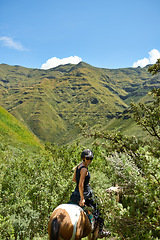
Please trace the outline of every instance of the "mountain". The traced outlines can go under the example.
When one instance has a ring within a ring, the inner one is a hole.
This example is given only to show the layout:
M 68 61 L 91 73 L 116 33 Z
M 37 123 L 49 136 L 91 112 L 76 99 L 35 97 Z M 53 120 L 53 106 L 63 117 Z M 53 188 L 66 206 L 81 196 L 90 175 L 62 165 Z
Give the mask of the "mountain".
M 31 150 L 38 150 L 43 149 L 43 147 L 38 138 L 33 134 L 26 128 L 24 127 L 22 123 L 21 123 L 13 116 L 0 106 L 0 147 L 8 145 L 10 145 L 13 147 L 19 147 Z
M 46 70 L 25 68 L 20 66 L 11 66 L 4 64 L 0 64 L 0 104 L 26 126 L 26 127 L 43 141 L 55 142 L 61 144 L 74 140 L 79 132 L 79 128 L 75 125 L 79 122 L 86 122 L 91 126 L 98 125 L 103 126 L 107 125 L 110 120 L 122 113 L 129 107 L 131 99 L 138 101 L 144 97 L 149 91 L 155 87 L 160 87 L 160 78 L 158 75 L 152 76 L 148 71 L 148 67 L 141 68 L 108 69 L 95 67 L 83 62 L 76 65 L 69 64 Z

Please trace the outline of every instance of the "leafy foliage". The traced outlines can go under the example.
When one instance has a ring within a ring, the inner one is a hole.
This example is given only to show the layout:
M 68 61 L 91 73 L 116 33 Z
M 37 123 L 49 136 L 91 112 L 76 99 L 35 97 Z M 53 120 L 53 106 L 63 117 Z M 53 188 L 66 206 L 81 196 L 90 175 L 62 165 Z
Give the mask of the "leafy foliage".
M 157 60 L 156 64 L 153 65 L 148 68 L 148 71 L 153 74 L 153 75 L 158 73 L 159 71 L 160 73 L 160 59 L 157 59 Z
M 153 100 L 152 102 L 148 104 L 140 103 L 136 104 L 132 102 L 131 105 L 132 111 L 133 109 L 133 114 L 134 118 L 138 125 L 142 126 L 145 131 L 146 131 L 153 137 L 151 141 L 148 143 L 150 147 L 150 150 L 155 156 L 160 157 L 160 147 L 159 143 L 160 139 L 160 88 L 158 89 L 153 89 L 149 94 L 153 95 Z
M 14 239 L 33 239 L 38 234 L 41 236 L 45 236 L 47 231 L 47 226 L 49 217 L 54 208 L 63 201 L 65 202 L 69 199 L 69 195 L 73 189 L 71 181 L 72 175 L 71 173 L 76 160 L 73 158 L 77 156 L 77 149 L 72 147 L 68 150 L 63 147 L 59 150 L 54 147 L 54 157 L 50 152 L 43 155 L 27 154 L 27 152 L 19 152 L 13 156 L 11 151 L 5 150 L 1 151 L 4 157 L 0 158 L 0 162 L 3 162 L 2 169 L 3 174 L 1 174 L 1 212 L 0 210 L 1 218 L 1 227 L 8 223 L 8 229 L 10 225 L 11 230 L 7 232 L 5 236 L 14 236 Z M 69 163 L 68 165 L 68 158 L 72 158 Z M 4 239 L 2 233 L 1 238 Z
M 137 123 L 142 126 L 145 130 L 149 132 L 150 135 L 156 137 L 159 141 L 160 139 L 160 120 L 159 116 L 160 112 L 160 89 L 153 89 L 151 92 L 152 96 L 153 94 L 154 101 L 150 104 L 140 103 L 137 105 L 132 102 L 131 105 L 133 111 L 133 115 Z

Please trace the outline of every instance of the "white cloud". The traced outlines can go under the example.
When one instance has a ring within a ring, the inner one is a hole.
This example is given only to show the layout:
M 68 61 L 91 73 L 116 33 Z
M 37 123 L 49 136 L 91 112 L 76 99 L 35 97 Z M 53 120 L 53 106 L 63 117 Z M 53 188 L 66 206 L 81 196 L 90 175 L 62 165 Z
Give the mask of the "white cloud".
M 137 66 L 144 67 L 149 64 L 152 64 L 156 63 L 157 59 L 159 59 L 160 57 L 160 52 L 156 49 L 154 49 L 150 51 L 149 54 L 149 58 L 144 58 L 140 60 L 137 60 L 139 61 L 133 63 L 133 67 L 139 67 Z
M 139 67 L 144 67 L 150 63 L 149 59 L 147 58 L 143 58 L 145 59 L 138 60 L 138 61 L 133 63 L 133 67 L 136 67 L 141 66 Z
M 41 69 L 48 69 L 56 67 L 60 65 L 63 65 L 71 63 L 72 64 L 77 64 L 83 60 L 80 57 L 76 56 L 71 56 L 66 58 L 60 59 L 56 57 L 54 57 L 50 59 L 48 59 L 46 63 L 42 64 Z
M 160 53 L 157 49 L 153 49 L 153 50 L 149 52 L 150 57 L 149 57 L 151 65 L 152 64 L 156 63 L 157 59 L 159 59 L 160 57 Z
M 26 50 L 28 50 L 24 48 L 21 43 L 13 41 L 13 39 L 5 36 L 1 37 L 0 36 L 0 41 L 2 41 L 4 45 L 10 48 L 11 48 L 22 51 Z

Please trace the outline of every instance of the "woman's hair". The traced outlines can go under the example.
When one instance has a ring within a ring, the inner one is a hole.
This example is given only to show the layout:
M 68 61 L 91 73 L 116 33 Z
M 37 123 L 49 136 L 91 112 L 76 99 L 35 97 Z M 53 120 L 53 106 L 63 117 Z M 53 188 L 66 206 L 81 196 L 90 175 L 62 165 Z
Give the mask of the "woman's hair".
M 93 152 L 89 149 L 85 149 L 87 150 L 83 150 L 81 154 L 82 161 L 85 157 L 87 157 L 93 158 L 94 157 Z

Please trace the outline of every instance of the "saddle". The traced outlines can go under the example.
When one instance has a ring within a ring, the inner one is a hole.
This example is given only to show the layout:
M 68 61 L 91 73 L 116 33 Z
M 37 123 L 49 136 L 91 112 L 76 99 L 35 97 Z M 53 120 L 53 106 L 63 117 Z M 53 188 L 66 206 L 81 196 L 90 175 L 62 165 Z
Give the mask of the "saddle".
M 97 224 L 97 222 L 93 214 L 89 209 L 89 207 L 85 206 L 83 207 L 81 207 L 86 214 L 89 220 L 91 228 L 91 230 L 92 232 L 95 228 Z M 70 204 L 75 204 L 80 207 L 79 204 L 75 203 L 70 201 L 70 202 L 67 203 Z

